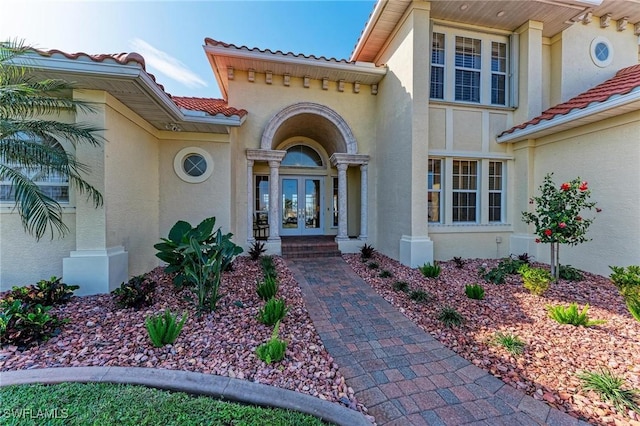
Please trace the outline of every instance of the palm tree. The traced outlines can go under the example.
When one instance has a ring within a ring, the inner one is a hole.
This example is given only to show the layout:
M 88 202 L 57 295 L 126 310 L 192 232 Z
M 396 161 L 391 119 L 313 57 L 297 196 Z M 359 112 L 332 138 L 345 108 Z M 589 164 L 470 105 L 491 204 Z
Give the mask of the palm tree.
M 14 201 L 25 231 L 39 240 L 50 230 L 52 240 L 55 233 L 62 237 L 68 234 L 69 229 L 62 219 L 62 207 L 45 186 L 38 185 L 38 181 L 52 177 L 72 187 L 80 194 L 86 194 L 96 208 L 102 205 L 103 199 L 99 191 L 83 179 L 82 174 L 89 172 L 88 167 L 77 161 L 73 155 L 61 149 L 60 141 L 66 141 L 75 147 L 77 143 L 88 143 L 97 147 L 102 139 L 95 133 L 101 129 L 81 124 L 60 122 L 48 117 L 59 117 L 62 112 L 92 111 L 90 105 L 68 98 L 68 92 L 73 86 L 60 79 L 37 79 L 30 75 L 28 68 L 19 64 L 20 57 L 32 49 L 17 41 L 0 41 L 0 183 L 4 200 Z

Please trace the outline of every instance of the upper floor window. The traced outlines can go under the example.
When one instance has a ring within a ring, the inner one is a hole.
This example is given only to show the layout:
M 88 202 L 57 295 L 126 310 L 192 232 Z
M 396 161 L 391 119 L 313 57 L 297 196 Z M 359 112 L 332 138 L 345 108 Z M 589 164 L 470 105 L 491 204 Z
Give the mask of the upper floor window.
M 14 170 L 38 185 L 43 194 L 57 202 L 62 203 L 69 203 L 69 181 L 67 176 L 52 170 L 48 172 L 39 167 L 33 168 L 26 167 L 17 162 L 7 160 L 3 165 Z M 15 190 L 11 180 L 0 180 L 0 202 L 15 202 Z M 45 145 L 51 150 L 58 150 L 64 153 L 63 147 L 55 139 L 48 139 Z M 42 140 L 38 143 L 44 143 Z
M 503 36 L 475 33 L 463 30 L 442 28 L 432 34 L 431 58 L 430 97 L 434 99 L 485 104 L 502 105 L 506 106 L 508 102 L 508 59 L 507 38 Z
M 296 145 L 287 149 L 287 153 L 281 163 L 282 166 L 297 167 L 323 167 L 323 162 L 321 156 L 311 147 L 304 145 Z

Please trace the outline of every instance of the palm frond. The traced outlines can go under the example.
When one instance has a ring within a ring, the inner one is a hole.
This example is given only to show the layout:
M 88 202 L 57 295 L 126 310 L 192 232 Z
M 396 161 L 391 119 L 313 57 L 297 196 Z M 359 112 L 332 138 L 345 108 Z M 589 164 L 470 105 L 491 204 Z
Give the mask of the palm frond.
M 69 229 L 62 219 L 62 208 L 56 201 L 44 194 L 40 187 L 32 181 L 20 173 L 0 163 L 0 176 L 11 182 L 14 196 L 16 201 L 16 207 L 21 217 L 23 226 L 27 232 L 39 240 L 43 237 L 49 227 L 53 239 L 55 230 L 61 237 L 68 234 Z

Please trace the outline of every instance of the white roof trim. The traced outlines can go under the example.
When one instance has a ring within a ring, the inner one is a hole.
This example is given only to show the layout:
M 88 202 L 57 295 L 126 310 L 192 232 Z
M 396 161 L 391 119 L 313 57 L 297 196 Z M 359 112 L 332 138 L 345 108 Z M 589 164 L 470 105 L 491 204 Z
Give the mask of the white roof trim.
M 570 122 L 584 118 L 632 103 L 640 101 L 640 87 L 637 87 L 629 93 L 622 95 L 615 95 L 603 102 L 595 102 L 584 108 L 573 110 L 566 114 L 555 117 L 549 120 L 544 120 L 535 125 L 531 124 L 522 129 L 518 129 L 513 132 L 497 138 L 496 141 L 499 143 L 516 142 L 525 139 L 535 138 L 539 133 Z M 571 128 L 580 126 L 584 123 L 577 123 Z
M 295 56 L 289 54 L 262 52 L 258 52 L 250 50 L 241 50 L 243 48 L 205 45 L 204 48 L 206 52 L 216 56 L 216 55 L 241 59 L 249 59 L 280 63 L 303 66 L 312 66 L 316 68 L 327 68 L 332 70 L 362 73 L 383 77 L 387 72 L 386 67 L 376 67 L 375 64 L 367 62 L 347 62 L 337 61 L 333 62 L 329 59 L 310 58 Z

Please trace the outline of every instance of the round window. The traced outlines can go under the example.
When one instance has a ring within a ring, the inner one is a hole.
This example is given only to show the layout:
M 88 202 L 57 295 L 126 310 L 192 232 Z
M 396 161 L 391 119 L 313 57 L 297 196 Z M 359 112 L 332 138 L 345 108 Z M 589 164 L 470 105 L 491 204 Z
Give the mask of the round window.
M 590 46 L 590 50 L 591 58 L 595 65 L 599 67 L 606 67 L 612 63 L 613 57 L 613 48 L 609 40 L 600 36 L 593 39 Z
M 174 159 L 174 170 L 179 177 L 186 182 L 191 183 L 199 183 L 204 181 L 210 177 L 213 171 L 213 160 L 210 154 L 201 148 L 195 147 L 189 147 L 181 150 L 177 153 Z

